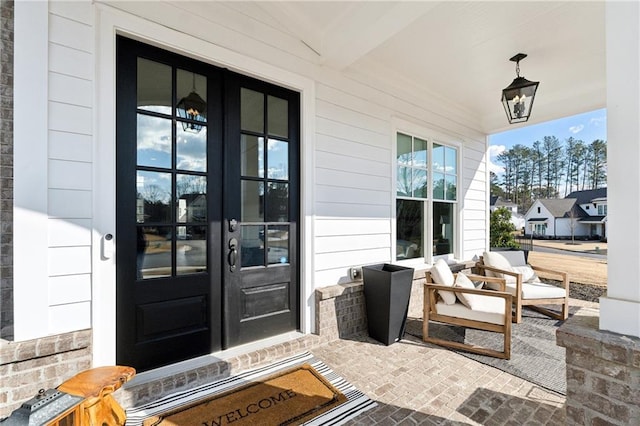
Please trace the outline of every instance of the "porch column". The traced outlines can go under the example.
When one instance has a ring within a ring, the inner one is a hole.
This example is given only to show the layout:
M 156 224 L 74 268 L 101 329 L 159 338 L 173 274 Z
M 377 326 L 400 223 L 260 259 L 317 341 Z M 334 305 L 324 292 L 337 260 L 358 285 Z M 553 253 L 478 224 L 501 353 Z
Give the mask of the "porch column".
M 608 270 L 607 296 L 600 299 L 600 329 L 640 337 L 640 118 L 640 7 L 638 2 L 608 2 L 606 4 L 606 48 L 607 104 L 608 202 Z

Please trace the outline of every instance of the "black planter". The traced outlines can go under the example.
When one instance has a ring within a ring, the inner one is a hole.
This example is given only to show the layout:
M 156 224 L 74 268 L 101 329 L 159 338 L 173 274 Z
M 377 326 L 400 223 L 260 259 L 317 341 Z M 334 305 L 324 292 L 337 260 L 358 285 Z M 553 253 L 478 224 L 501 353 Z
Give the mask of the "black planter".
M 403 337 L 406 324 L 414 270 L 410 268 L 389 264 L 368 265 L 362 268 L 363 272 L 364 290 L 369 336 L 382 343 L 389 345 L 399 340 Z

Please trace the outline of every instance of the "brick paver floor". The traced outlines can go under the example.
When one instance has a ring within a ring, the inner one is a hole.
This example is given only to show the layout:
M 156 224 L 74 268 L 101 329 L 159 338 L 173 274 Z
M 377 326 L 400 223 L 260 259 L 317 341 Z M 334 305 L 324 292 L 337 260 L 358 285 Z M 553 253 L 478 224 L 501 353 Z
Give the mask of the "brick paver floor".
M 378 406 L 362 414 L 348 424 L 360 425 L 437 425 L 565 425 L 564 396 L 463 356 L 455 352 L 432 345 L 423 343 L 420 339 L 407 335 L 405 339 L 389 346 L 385 346 L 366 336 L 337 340 L 312 350 L 315 356 L 378 403 Z M 598 306 L 590 303 L 572 300 L 572 305 Z

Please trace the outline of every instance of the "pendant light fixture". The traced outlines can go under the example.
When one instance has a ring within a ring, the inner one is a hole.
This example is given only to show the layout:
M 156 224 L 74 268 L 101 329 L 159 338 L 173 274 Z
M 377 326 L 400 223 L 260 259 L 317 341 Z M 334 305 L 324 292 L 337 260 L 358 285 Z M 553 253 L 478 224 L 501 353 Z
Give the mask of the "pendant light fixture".
M 531 112 L 536 92 L 539 82 L 530 81 L 520 76 L 519 62 L 528 55 L 519 52 L 509 60 L 516 63 L 516 72 L 517 76 L 510 85 L 502 90 L 502 102 L 510 124 L 525 122 L 529 119 Z

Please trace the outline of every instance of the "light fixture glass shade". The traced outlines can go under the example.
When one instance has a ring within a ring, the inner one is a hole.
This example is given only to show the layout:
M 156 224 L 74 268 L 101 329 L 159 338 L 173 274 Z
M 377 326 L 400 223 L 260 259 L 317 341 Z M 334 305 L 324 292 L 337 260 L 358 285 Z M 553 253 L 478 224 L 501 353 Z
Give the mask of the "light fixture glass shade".
M 206 122 L 206 103 L 194 90 L 187 96 L 180 100 L 177 105 L 177 113 L 180 118 L 191 120 L 204 123 Z M 203 125 L 194 122 L 182 121 L 183 130 L 197 133 L 202 129 Z
M 530 116 L 536 92 L 539 82 L 534 82 L 518 76 L 510 85 L 502 90 L 502 102 L 510 124 L 516 123 L 526 122 Z

